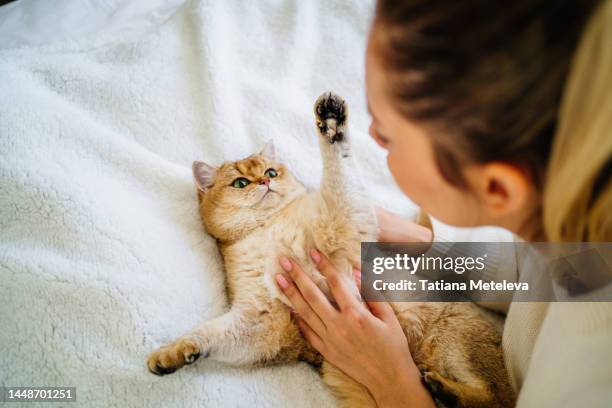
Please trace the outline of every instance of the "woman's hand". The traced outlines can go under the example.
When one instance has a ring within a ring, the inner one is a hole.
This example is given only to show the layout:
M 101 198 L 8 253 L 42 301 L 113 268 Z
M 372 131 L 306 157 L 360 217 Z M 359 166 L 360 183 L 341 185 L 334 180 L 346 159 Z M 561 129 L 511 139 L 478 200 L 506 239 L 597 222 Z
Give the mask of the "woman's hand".
M 366 387 L 380 406 L 433 406 L 433 402 L 420 380 L 420 374 L 412 359 L 404 333 L 390 305 L 385 302 L 368 302 L 367 306 L 355 297 L 349 286 L 353 282 L 347 282 L 335 269 L 328 259 L 316 250 L 311 250 L 311 257 L 317 268 L 326 278 L 332 294 L 339 308 L 334 307 L 320 290 L 295 262 L 286 258 L 280 258 L 281 267 L 287 272 L 288 276 L 280 274 L 276 275 L 278 285 L 291 301 L 297 315 L 297 322 L 304 336 L 311 345 L 324 356 L 326 360 Z
M 381 207 L 375 207 L 376 214 L 379 231 L 378 241 L 383 242 L 432 242 L 433 238 L 433 234 L 431 229 L 417 223 L 398 214 L 389 211 Z

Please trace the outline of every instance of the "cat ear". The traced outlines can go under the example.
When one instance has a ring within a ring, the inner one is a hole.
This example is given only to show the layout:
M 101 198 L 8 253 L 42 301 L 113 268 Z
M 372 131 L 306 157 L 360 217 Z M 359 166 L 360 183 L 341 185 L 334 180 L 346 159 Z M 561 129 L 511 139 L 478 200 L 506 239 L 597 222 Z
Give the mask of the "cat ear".
M 194 161 L 192 167 L 193 174 L 195 183 L 199 190 L 205 193 L 213 184 L 215 176 L 216 176 L 217 168 L 200 161 Z
M 273 141 L 273 139 L 270 139 L 266 144 L 260 153 L 260 155 L 262 155 L 272 160 L 276 160 L 276 153 Z

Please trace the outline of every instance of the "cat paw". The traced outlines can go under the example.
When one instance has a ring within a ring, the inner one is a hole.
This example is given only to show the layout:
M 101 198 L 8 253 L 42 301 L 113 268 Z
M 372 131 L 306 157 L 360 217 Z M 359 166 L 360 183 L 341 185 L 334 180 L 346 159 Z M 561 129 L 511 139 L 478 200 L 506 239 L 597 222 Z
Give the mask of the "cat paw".
M 436 394 L 445 391 L 441 380 L 442 379 L 440 375 L 434 372 L 428 371 L 422 371 L 423 380 L 428 386 L 432 393 Z
M 331 92 L 326 92 L 318 97 L 314 105 L 314 109 L 317 126 L 321 135 L 325 137 L 331 144 L 338 142 L 343 142 L 346 138 L 346 127 L 348 112 L 347 105 L 343 98 L 338 95 Z
M 160 376 L 173 373 L 178 369 L 186 365 L 192 364 L 199 358 L 202 353 L 198 345 L 194 341 L 185 339 L 180 339 L 172 343 L 162 347 L 150 354 L 147 361 L 147 365 L 150 372 Z
M 457 398 L 447 386 L 448 380 L 436 372 L 430 371 L 423 365 L 419 365 L 418 368 L 421 373 L 423 381 L 426 385 L 435 401 L 437 406 L 442 407 L 452 407 L 457 406 Z

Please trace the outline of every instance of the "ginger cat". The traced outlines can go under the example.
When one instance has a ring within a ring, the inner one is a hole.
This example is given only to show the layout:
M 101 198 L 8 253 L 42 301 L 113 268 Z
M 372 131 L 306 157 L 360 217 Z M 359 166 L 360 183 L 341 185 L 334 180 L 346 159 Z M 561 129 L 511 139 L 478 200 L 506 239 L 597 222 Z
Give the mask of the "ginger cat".
M 207 232 L 217 239 L 227 275 L 226 284 L 230 307 L 227 313 L 210 320 L 150 355 L 147 364 L 150 371 L 158 375 L 168 374 L 203 357 L 238 365 L 268 364 L 301 360 L 319 367 L 323 379 L 343 407 L 374 407 L 375 403 L 367 389 L 324 360 L 303 338 L 291 318 L 288 300 L 274 283 L 274 275 L 281 271 L 276 260 L 282 255 L 294 258 L 326 294 L 330 296 L 324 277 L 316 270 L 307 253 L 309 248 L 315 247 L 327 256 L 358 293 L 352 274 L 352 266 L 360 263 L 360 241 L 376 241 L 377 231 L 375 213 L 365 196 L 351 152 L 347 123 L 347 106 L 342 97 L 326 92 L 317 99 L 314 108 L 323 166 L 323 177 L 319 190 L 307 190 L 275 157 L 273 146 L 269 143 L 263 151 L 241 160 L 214 167 L 201 162 L 194 162 L 193 171 L 198 192 L 200 214 Z M 514 395 L 503 364 L 500 334 L 477 306 L 467 303 L 392 303 L 393 307 L 406 335 L 413 358 L 423 373 L 423 378 L 439 405 L 470 407 L 505 407 L 514 405 Z

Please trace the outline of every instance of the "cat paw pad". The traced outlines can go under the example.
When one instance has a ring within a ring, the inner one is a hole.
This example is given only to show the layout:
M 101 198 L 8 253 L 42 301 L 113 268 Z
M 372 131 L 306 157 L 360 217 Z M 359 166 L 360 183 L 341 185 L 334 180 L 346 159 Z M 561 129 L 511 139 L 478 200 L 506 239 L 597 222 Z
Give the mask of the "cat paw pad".
M 345 138 L 345 129 L 348 112 L 347 106 L 343 98 L 331 92 L 326 92 L 319 96 L 315 103 L 314 108 L 317 126 L 321 134 L 326 137 L 330 143 L 342 142 Z

